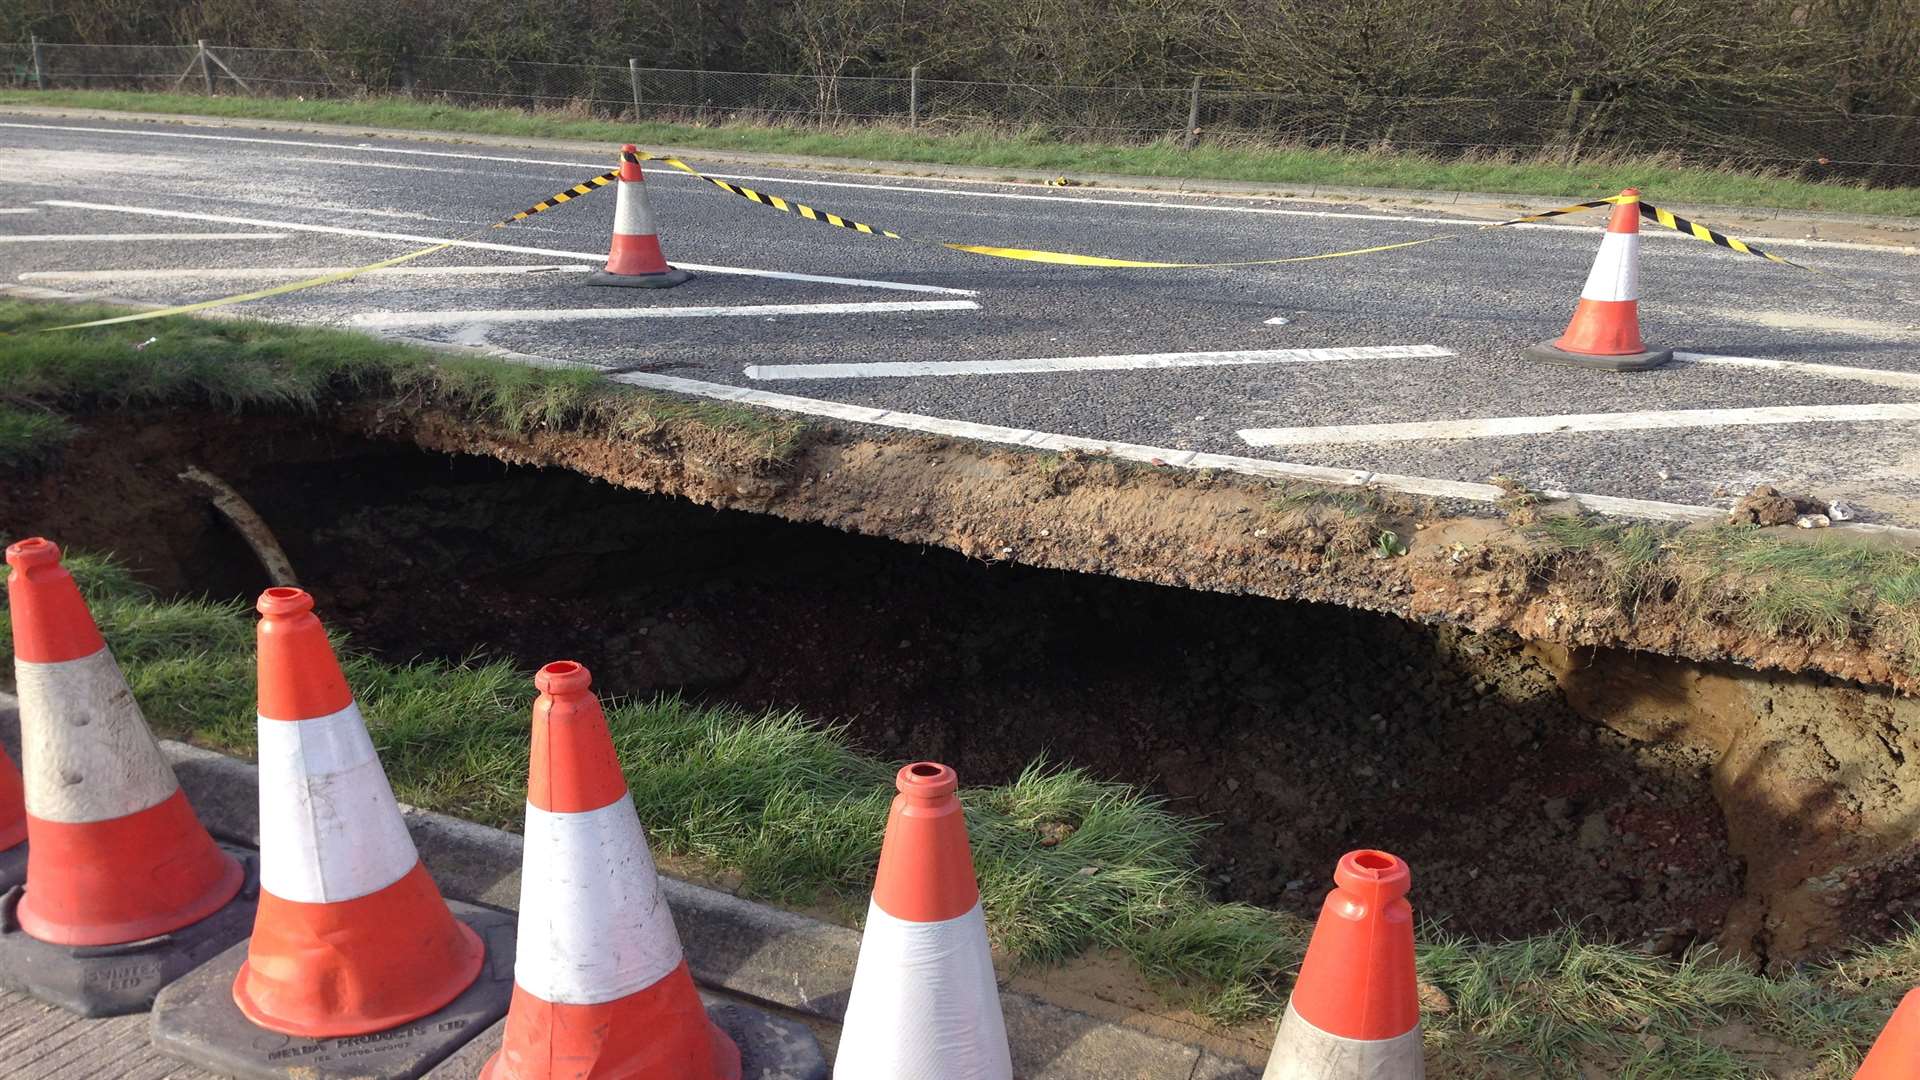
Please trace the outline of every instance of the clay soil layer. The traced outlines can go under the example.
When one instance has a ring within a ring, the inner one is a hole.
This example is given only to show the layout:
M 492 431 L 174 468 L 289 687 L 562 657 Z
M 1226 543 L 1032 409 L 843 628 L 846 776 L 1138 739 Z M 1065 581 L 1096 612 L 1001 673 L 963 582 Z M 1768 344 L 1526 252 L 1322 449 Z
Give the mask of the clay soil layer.
M 1872 656 L 1814 649 L 1773 657 L 1802 675 L 1580 647 L 1600 612 L 1530 592 L 1523 573 L 1487 562 L 1447 582 L 1448 602 L 1410 559 L 1329 561 L 1257 535 L 1280 524 L 1265 494 L 1238 484 L 1075 459 L 1046 462 L 928 441 L 825 441 L 777 475 L 725 460 L 721 447 L 659 447 L 650 455 L 578 438 L 507 439 L 391 411 L 346 413 L 325 424 L 178 414 L 94 418 L 56 469 L 0 490 L 0 528 L 121 554 L 162 591 L 245 596 L 265 583 L 250 554 L 179 472 L 192 463 L 224 477 L 260 509 L 330 618 L 391 659 L 501 652 L 530 667 L 564 655 L 586 662 L 609 693 L 673 691 L 847 723 L 860 746 L 884 757 L 945 759 L 971 781 L 1004 780 L 1039 755 L 1149 788 L 1210 821 L 1206 865 L 1215 894 L 1311 914 L 1337 856 L 1355 846 L 1387 847 L 1413 863 L 1420 913 L 1477 936 L 1526 935 L 1575 919 L 1662 953 L 1708 938 L 1778 963 L 1826 953 L 1907 914 L 1920 879 L 1909 823 L 1920 810 L 1920 710 L 1887 687 L 1841 681 L 1816 669 L 1875 675 Z M 1607 633 L 1723 650 L 1734 643 L 1643 619 Z M 1485 522 L 1432 520 L 1420 537 L 1464 544 Z

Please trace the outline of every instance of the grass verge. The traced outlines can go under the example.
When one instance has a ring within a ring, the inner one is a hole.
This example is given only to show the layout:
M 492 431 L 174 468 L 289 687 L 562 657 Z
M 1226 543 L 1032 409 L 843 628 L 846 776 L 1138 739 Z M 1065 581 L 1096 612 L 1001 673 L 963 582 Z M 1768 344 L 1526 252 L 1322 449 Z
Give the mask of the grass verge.
M 250 321 L 181 317 L 131 324 L 40 334 L 45 328 L 128 313 L 114 307 L 0 299 L 0 468 L 48 461 L 76 429 L 56 413 L 108 406 L 206 405 L 229 410 L 312 413 L 357 401 L 405 402 L 447 410 L 462 418 L 522 433 L 553 428 L 634 439 L 720 440 L 732 460 L 777 463 L 798 448 L 806 425 L 758 411 L 652 393 L 607 382 L 597 371 L 542 369 L 476 357 L 462 357 L 349 332 Z
M 1763 1075 L 1845 1077 L 1902 992 L 1920 980 L 1920 928 L 1831 965 L 1766 979 L 1702 949 L 1677 962 L 1589 939 L 1576 928 L 1512 943 L 1476 943 L 1428 928 L 1419 947 L 1428 1060 L 1434 1077 L 1632 1076 L 1706 1080 Z M 1040 763 L 1009 784 L 967 791 L 969 825 L 992 935 L 1015 963 L 1047 962 L 1098 946 L 1123 950 L 1170 993 L 1221 1020 L 1271 1017 L 1281 1007 L 1309 930 L 1298 918 L 1249 907 L 1211 903 L 1201 891 L 1194 857 L 1197 825 L 1133 789 Z M 871 880 L 893 767 L 852 751 L 839 731 L 790 714 L 754 714 L 663 699 L 609 703 L 609 719 L 636 803 L 658 849 L 731 875 L 747 895 L 857 909 Z M 388 664 L 341 643 L 340 653 L 396 791 L 406 801 L 502 826 L 517 826 L 523 805 L 530 678 L 500 662 Z M 238 602 L 155 599 L 110 559 L 78 554 L 68 560 L 156 730 L 239 754 L 251 752 L 254 726 L 252 620 Z M 0 620 L 0 647 L 11 645 L 7 622 Z
M 1765 173 L 1687 166 L 1652 157 L 1600 158 L 1577 162 L 1470 159 L 1441 160 L 1412 153 L 1291 148 L 1221 141 L 1186 149 L 1171 141 L 1126 145 L 1067 141 L 1041 130 L 1010 134 L 978 128 L 936 135 L 887 126 L 847 128 L 782 127 L 756 123 L 701 125 L 603 120 L 562 111 L 462 107 L 394 98 L 310 100 L 105 91 L 0 91 L 0 105 L 44 105 L 183 115 L 362 125 L 408 130 L 640 143 L 661 146 L 852 158 L 887 162 L 1034 169 L 1052 172 L 1245 181 L 1276 185 L 1326 185 L 1575 197 L 1612 194 L 1627 185 L 1639 186 L 1658 202 L 1685 202 L 1901 216 L 1920 215 L 1920 188 L 1875 189 L 1794 179 Z

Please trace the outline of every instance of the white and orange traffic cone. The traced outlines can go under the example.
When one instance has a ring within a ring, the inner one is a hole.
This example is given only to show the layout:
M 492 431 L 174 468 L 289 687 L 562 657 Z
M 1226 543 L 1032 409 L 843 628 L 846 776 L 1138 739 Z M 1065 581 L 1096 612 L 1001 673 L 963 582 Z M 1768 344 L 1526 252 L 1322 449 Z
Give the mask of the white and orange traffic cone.
M 1565 333 L 1557 339 L 1525 349 L 1526 358 L 1571 366 L 1616 371 L 1643 370 L 1666 364 L 1673 357 L 1670 349 L 1649 350 L 1641 336 L 1638 314 L 1639 278 L 1638 272 L 1640 203 L 1637 189 L 1622 190 L 1575 312 Z
M 834 1069 L 835 1080 L 1011 1080 L 1011 1058 L 955 774 L 945 765 L 923 761 L 901 768 L 888 821 Z
M 1920 1075 L 1920 989 L 1914 989 L 1905 995 L 1854 1076 L 1854 1080 L 1912 1080 Z
M 252 1024 L 283 1034 L 315 1038 L 357 1035 L 390 1029 L 436 1012 L 473 984 L 485 959 L 479 936 L 453 916 L 418 855 L 357 707 L 308 594 L 295 587 L 268 588 L 258 601 L 258 738 L 262 893 L 247 956 L 232 984 L 233 1001 Z
M 1361 850 L 1343 855 L 1334 872 L 1336 887 L 1326 898 L 1261 1080 L 1417 1080 L 1424 1076 L 1411 909 L 1406 899 L 1411 873 L 1403 861 L 1383 851 Z
M 528 791 L 515 980 L 502 1048 L 481 1071 L 482 1080 L 740 1080 L 740 1049 L 710 1021 L 694 984 L 601 708 L 585 666 L 559 660 L 542 667 L 535 680 L 540 693 L 532 710 L 532 754 Z
M 166 935 L 208 918 L 235 898 L 244 882 L 241 864 L 216 846 L 185 797 L 101 635 L 55 543 L 34 537 L 6 548 L 17 689 L 20 702 L 29 883 L 15 913 L 22 931 L 38 941 L 69 947 L 125 944 Z
M 623 145 L 619 182 L 617 186 L 614 225 L 609 258 L 605 268 L 590 275 L 587 283 L 595 285 L 647 288 L 665 288 L 679 285 L 690 279 L 692 275 L 667 263 L 657 233 L 636 145 Z

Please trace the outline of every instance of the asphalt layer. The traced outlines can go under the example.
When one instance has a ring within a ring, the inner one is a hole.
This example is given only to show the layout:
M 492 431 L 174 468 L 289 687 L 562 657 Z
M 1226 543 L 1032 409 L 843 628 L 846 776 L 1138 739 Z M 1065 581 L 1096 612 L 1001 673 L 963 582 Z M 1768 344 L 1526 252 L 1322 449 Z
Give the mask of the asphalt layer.
M 1293 201 L 1128 193 L 735 167 L 714 170 L 748 185 L 916 237 L 1167 261 L 1221 261 L 1306 255 L 1446 234 L 1455 240 L 1373 255 L 1281 266 L 1193 270 L 1085 269 L 1010 262 L 855 234 L 780 214 L 657 166 L 648 183 L 665 248 L 674 262 L 869 281 L 864 285 L 709 272 L 667 291 L 588 288 L 584 273 L 380 275 L 253 303 L 250 314 L 347 326 L 394 313 L 974 302 L 978 308 L 525 322 L 495 314 L 421 326 L 390 319 L 379 330 L 936 417 L 1154 446 L 1465 481 L 1501 474 L 1537 487 L 1694 504 L 1720 504 L 1759 481 L 1856 503 L 1870 520 L 1920 525 L 1920 421 L 1880 420 L 1261 447 L 1243 441 L 1240 430 L 1595 413 L 1918 402 L 1920 390 L 1805 372 L 1682 364 L 1644 374 L 1579 371 L 1525 362 L 1520 351 L 1563 330 L 1597 248 L 1604 210 L 1566 220 L 1573 228 L 1494 230 Z M 223 269 L 354 266 L 404 253 L 418 242 L 287 229 L 307 225 L 547 249 L 545 254 L 456 248 L 407 265 L 419 268 L 592 264 L 606 248 L 615 197 L 610 189 L 501 230 L 486 225 L 615 163 L 586 156 L 411 140 L 359 140 L 248 129 L 0 116 L 0 211 L 0 244 L 0 277 L 22 284 L 164 304 L 209 299 L 286 281 Z M 1891 252 L 1783 245 L 1778 253 L 1821 272 L 1805 273 L 1650 229 L 1641 251 L 1641 309 L 1646 340 L 1692 352 L 1920 373 L 1920 259 Z M 755 381 L 749 365 L 980 360 L 1389 345 L 1441 345 L 1456 356 L 1154 369 Z M 6 236 L 285 232 L 284 239 L 4 241 Z M 48 199 L 189 214 L 188 218 L 45 205 Z M 158 280 L 118 271 L 170 271 Z

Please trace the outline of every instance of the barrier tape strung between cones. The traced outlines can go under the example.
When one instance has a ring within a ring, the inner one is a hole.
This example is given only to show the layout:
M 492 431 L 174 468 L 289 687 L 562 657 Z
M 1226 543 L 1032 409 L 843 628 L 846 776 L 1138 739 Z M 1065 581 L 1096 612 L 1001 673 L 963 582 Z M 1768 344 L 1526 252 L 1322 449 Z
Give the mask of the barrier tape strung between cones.
M 1699 240 L 1742 253 L 1757 256 L 1775 263 L 1815 273 L 1821 272 L 1757 248 L 1740 240 L 1712 230 L 1700 224 L 1674 214 L 1670 211 L 1653 206 L 1643 201 L 1640 205 L 1641 216 L 1665 227 L 1693 237 Z

